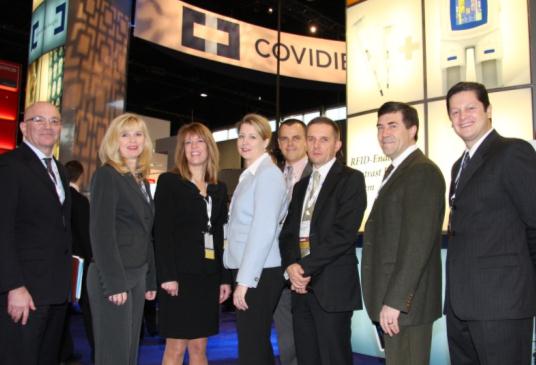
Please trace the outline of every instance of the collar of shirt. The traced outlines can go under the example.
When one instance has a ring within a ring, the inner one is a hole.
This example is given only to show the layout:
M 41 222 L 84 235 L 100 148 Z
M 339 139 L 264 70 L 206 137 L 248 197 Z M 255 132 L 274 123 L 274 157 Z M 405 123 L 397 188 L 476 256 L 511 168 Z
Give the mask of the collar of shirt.
M 46 164 L 43 159 L 46 158 L 51 158 L 54 160 L 53 156 L 51 154 L 50 156 L 46 155 L 36 147 L 31 144 L 30 142 L 25 139 L 22 141 L 34 152 L 45 167 L 46 167 Z
M 317 170 L 320 174 L 320 185 L 321 187 L 323 183 L 332 166 L 335 163 L 336 159 L 335 157 L 320 167 L 318 168 L 313 167 L 313 172 Z M 312 177 L 310 180 L 310 184 L 312 184 Z
M 494 129 L 495 128 L 491 128 L 487 133 L 480 138 L 468 151 L 469 153 L 469 157 L 472 158 L 476 152 L 479 147 L 487 137 Z M 467 149 L 466 150 L 467 152 Z
M 254 176 L 257 170 L 260 165 L 265 159 L 270 158 L 270 155 L 266 152 L 265 152 L 250 165 L 247 169 L 242 172 L 239 178 L 239 182 L 249 173 Z
M 80 192 L 80 187 L 76 184 L 72 182 L 70 182 L 69 185 L 78 192 Z
M 418 145 L 414 144 L 407 148 L 397 157 L 391 162 L 394 168 L 393 173 L 399 165 L 412 153 L 419 148 L 416 146 Z
M 298 161 L 294 162 L 296 163 L 291 164 L 287 162 L 285 164 L 285 170 L 288 166 L 292 166 L 293 176 L 293 183 L 297 182 L 300 179 L 303 172 L 308 162 L 308 158 L 306 154 L 303 158 Z

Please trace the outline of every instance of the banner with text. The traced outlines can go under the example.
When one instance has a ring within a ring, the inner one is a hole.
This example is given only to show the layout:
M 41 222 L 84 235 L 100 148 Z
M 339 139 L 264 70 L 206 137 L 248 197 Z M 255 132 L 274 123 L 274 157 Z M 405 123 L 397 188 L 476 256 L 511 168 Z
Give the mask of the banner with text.
M 152 0 L 137 0 L 134 36 L 138 37 L 181 52 L 215 61 L 269 73 L 277 73 L 277 58 L 280 58 L 280 75 L 317 81 L 342 84 L 346 84 L 346 46 L 344 42 L 301 36 L 288 33 L 281 33 L 280 42 L 277 41 L 277 31 L 257 26 L 207 11 L 180 1 L 172 0 L 163 0 L 156 2 Z

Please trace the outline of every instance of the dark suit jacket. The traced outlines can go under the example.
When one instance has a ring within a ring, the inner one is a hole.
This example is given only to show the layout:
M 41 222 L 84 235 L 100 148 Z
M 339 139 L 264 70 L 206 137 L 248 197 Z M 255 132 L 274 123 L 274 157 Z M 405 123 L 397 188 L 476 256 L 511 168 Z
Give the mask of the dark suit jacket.
M 365 227 L 361 270 L 364 302 L 368 313 L 372 321 L 379 321 L 379 314 L 384 304 L 402 311 L 398 321 L 402 325 L 417 325 L 430 323 L 441 316 L 441 262 L 440 258 L 441 232 L 445 209 L 445 182 L 439 168 L 420 151 L 416 150 L 401 163 L 378 193 Z
M 27 288 L 36 305 L 56 304 L 65 302 L 68 296 L 71 273 L 71 239 L 70 220 L 71 200 L 67 180 L 62 166 L 56 161 L 65 193 L 65 202 L 61 204 L 52 181 L 43 164 L 35 153 L 23 142 L 19 148 L 0 157 L 0 200 L 2 207 L 0 214 L 0 305 L 6 305 L 7 291 L 23 286 Z
M 309 288 L 317 298 L 323 309 L 329 312 L 348 311 L 362 308 L 360 289 L 355 248 L 358 231 L 366 205 L 366 196 L 364 178 L 361 172 L 344 166 L 336 161 L 329 172 L 321 188 L 315 205 L 310 228 L 310 236 L 311 254 L 300 259 L 299 240 L 299 233 L 302 209 L 307 188 L 309 177 L 301 180 L 295 185 L 288 213 L 279 240 L 282 259 L 282 265 L 285 269 L 293 263 L 299 263 L 305 271 L 305 276 L 312 276 Z
M 506 139 L 493 130 L 479 147 L 461 175 L 452 208 L 451 227 L 447 258 L 447 280 L 446 305 L 450 305 L 457 316 L 464 320 L 491 320 L 533 317 L 536 312 L 536 262 L 534 254 L 536 250 L 536 152 L 527 142 L 517 139 Z M 452 171 L 452 181 L 456 177 L 461 159 L 454 164 Z
M 216 260 L 205 259 L 204 236 L 203 232 L 207 231 L 207 206 L 197 187 L 191 182 L 182 178 L 176 173 L 163 173 L 159 178 L 155 198 L 156 211 L 155 216 L 155 239 L 158 279 L 160 283 L 170 281 L 178 281 L 180 274 L 194 274 L 221 273 L 224 282 L 230 283 L 231 279 L 228 271 L 223 269 L 222 261 L 223 247 L 223 225 L 227 220 L 227 197 L 226 186 L 222 183 L 208 185 L 207 192 L 212 201 L 211 221 Z
M 90 233 L 93 256 L 99 275 L 105 296 L 128 291 L 133 287 L 141 275 L 148 269 L 147 276 L 147 290 L 156 290 L 156 278 L 152 237 L 154 205 L 152 200 L 148 203 L 134 177 L 130 173 L 122 174 L 110 165 L 106 164 L 96 170 L 93 176 L 91 187 L 90 222 Z M 148 193 L 149 185 L 145 182 Z
M 70 189 L 72 200 L 71 224 L 73 240 L 73 254 L 81 257 L 85 260 L 84 265 L 87 267 L 92 258 L 89 231 L 89 214 L 90 210 L 89 205 L 89 199 L 72 187 Z

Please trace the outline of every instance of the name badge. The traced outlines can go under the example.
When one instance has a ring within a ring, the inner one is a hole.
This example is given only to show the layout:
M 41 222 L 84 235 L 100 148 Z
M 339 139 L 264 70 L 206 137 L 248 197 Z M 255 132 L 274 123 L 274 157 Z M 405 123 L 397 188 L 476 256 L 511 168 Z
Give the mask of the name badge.
M 300 237 L 299 242 L 300 252 L 301 258 L 302 258 L 310 254 L 310 244 L 309 237 Z
M 207 259 L 213 260 L 215 259 L 215 255 L 213 239 L 213 235 L 205 231 L 204 236 L 205 257 Z

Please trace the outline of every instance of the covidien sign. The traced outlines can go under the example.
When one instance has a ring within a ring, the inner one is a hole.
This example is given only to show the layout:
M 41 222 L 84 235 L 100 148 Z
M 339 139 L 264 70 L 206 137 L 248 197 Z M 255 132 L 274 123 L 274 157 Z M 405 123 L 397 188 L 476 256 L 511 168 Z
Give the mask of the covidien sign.
M 278 56 L 280 61 L 280 73 L 285 76 L 325 82 L 346 84 L 346 46 L 344 42 L 295 35 L 288 33 L 281 33 L 280 42 L 277 42 L 277 31 L 253 25 L 207 11 L 176 0 L 162 0 L 157 2 L 149 0 L 141 0 L 137 2 L 135 36 L 184 53 L 216 61 L 269 73 L 276 73 Z

